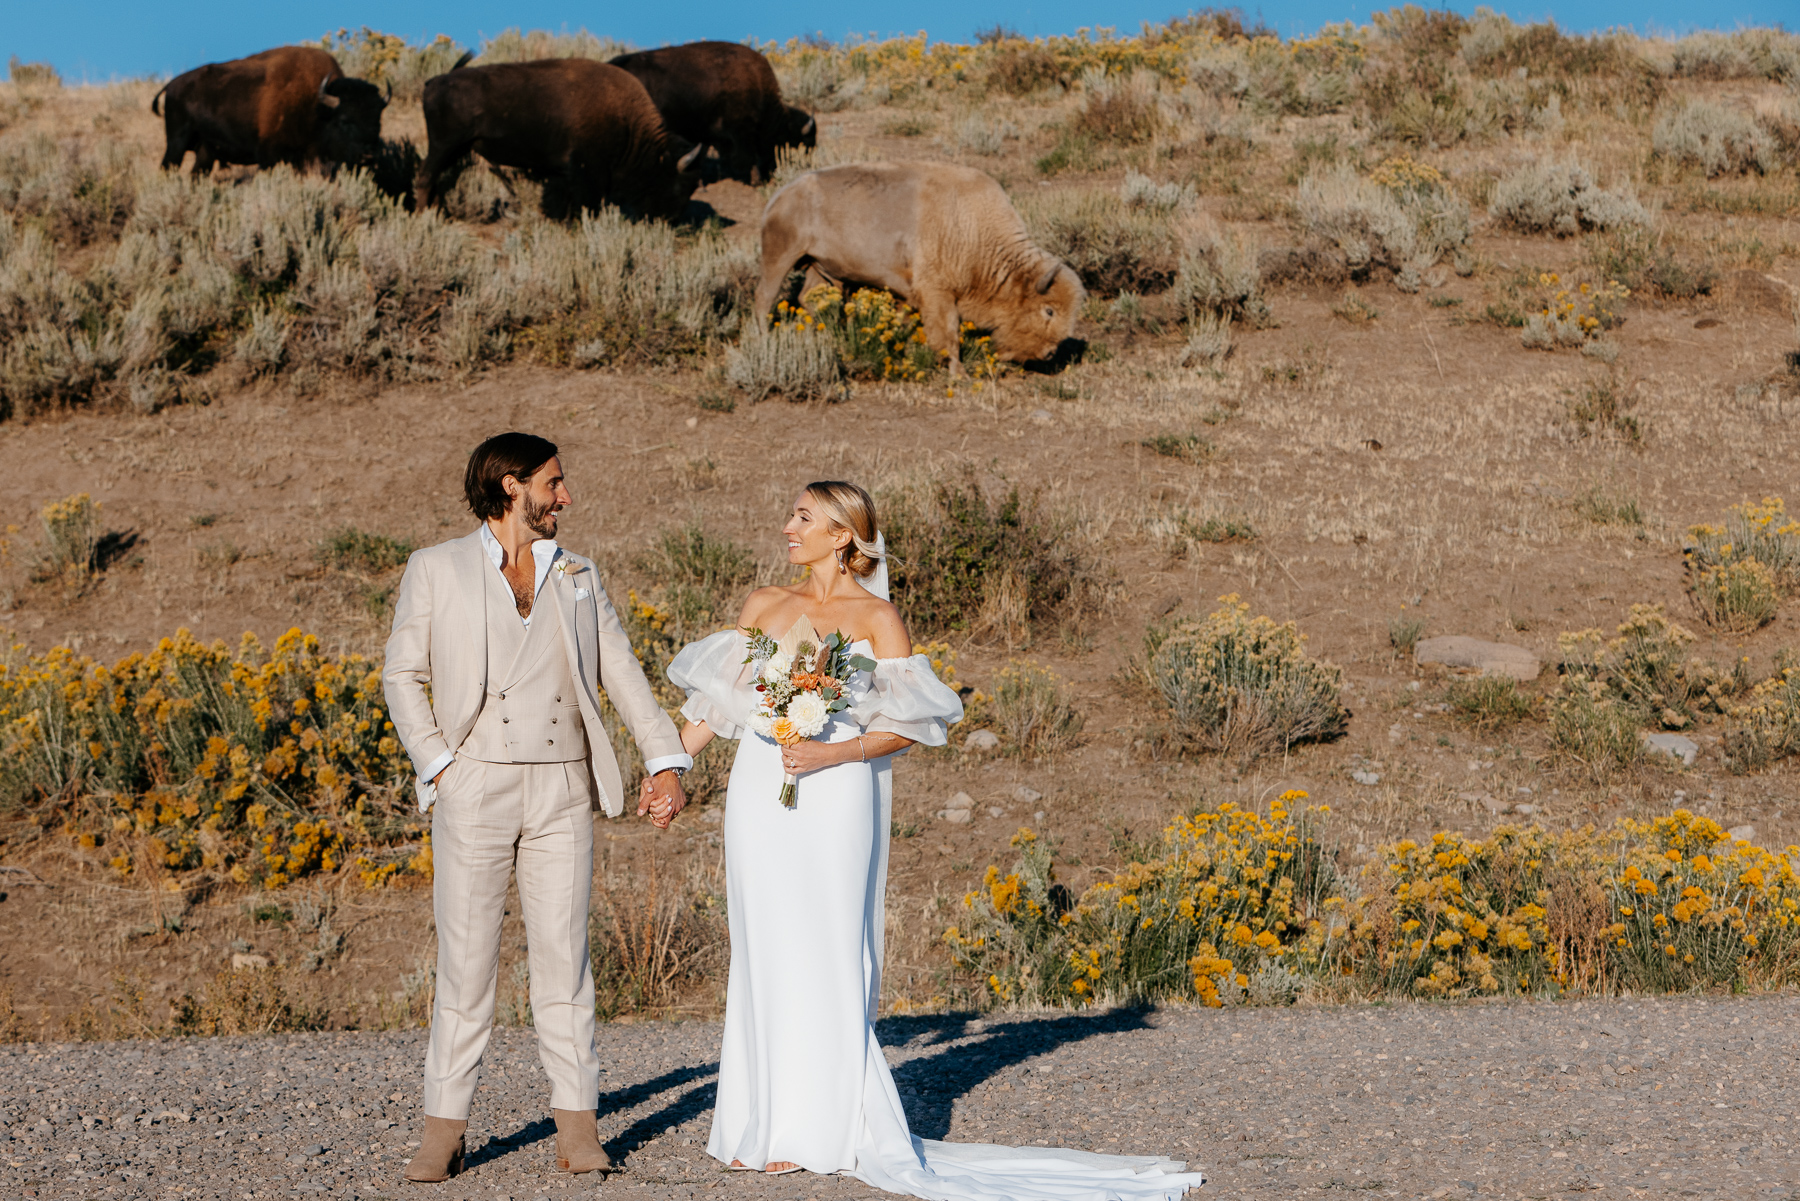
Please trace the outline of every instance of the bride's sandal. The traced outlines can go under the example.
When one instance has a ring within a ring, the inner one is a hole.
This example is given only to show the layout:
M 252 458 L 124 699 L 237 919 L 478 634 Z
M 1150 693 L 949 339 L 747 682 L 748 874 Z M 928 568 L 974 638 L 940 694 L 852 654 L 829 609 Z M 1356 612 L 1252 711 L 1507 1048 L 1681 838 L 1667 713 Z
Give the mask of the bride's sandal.
M 786 1167 L 777 1167 L 772 1164 L 766 1166 L 763 1170 L 765 1175 L 773 1176 L 784 1175 L 802 1170 L 800 1165 L 789 1162 Z
M 734 1159 L 728 1166 L 728 1170 L 732 1171 L 753 1172 L 759 1170 L 744 1164 L 739 1160 Z

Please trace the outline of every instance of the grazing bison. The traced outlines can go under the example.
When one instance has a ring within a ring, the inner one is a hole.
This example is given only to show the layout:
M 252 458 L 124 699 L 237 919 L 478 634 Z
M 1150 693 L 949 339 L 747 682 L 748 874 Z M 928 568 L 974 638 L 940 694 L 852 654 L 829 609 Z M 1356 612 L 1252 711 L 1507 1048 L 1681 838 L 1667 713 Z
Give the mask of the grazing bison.
M 164 118 L 166 139 L 163 168 L 179 168 L 189 150 L 195 153 L 194 172 L 208 172 L 215 162 L 266 167 L 284 162 L 300 169 L 365 163 L 380 149 L 380 122 L 387 99 L 369 82 L 345 77 L 332 55 L 317 48 L 292 46 L 268 50 L 245 58 L 198 67 L 174 78 L 152 98 L 151 111 Z
M 950 358 L 950 374 L 959 375 L 960 321 L 992 331 L 992 344 L 999 358 L 1017 362 L 1048 360 L 1071 334 L 1086 294 L 1074 271 L 1034 244 L 999 184 L 978 170 L 945 164 L 876 162 L 827 168 L 802 175 L 773 195 L 763 215 L 761 277 L 756 296 L 756 312 L 766 320 L 790 271 L 805 265 L 809 276 L 844 285 L 871 285 L 895 292 L 918 310 L 929 346 Z
M 779 146 L 817 146 L 816 122 L 810 114 L 782 102 L 779 83 L 766 57 L 752 48 L 735 43 L 704 41 L 617 56 L 611 62 L 635 76 L 646 90 L 670 131 L 693 142 L 717 148 L 726 174 L 758 185 L 774 173 Z
M 441 199 L 441 177 L 473 150 L 493 165 L 513 168 L 546 184 L 545 212 L 559 216 L 609 201 L 636 216 L 680 217 L 699 181 L 694 165 L 703 148 L 668 132 L 650 97 L 632 75 L 612 65 L 581 59 L 552 59 L 465 68 L 429 79 L 422 92 L 429 147 L 415 177 L 415 206 L 421 210 Z

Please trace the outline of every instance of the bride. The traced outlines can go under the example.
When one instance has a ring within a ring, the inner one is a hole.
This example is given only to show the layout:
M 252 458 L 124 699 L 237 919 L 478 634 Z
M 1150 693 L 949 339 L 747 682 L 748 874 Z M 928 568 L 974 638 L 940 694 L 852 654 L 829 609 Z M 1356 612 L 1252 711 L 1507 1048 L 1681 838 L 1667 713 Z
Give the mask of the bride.
M 873 1026 L 879 994 L 891 795 L 891 756 L 915 744 L 943 745 L 962 705 L 913 648 L 899 612 L 887 599 L 883 548 L 870 495 L 854 484 L 830 481 L 807 485 L 784 528 L 790 562 L 811 569 L 800 584 L 757 589 L 745 602 L 737 630 L 723 631 L 684 648 L 667 669 L 670 679 L 688 693 L 682 742 L 695 755 L 715 736 L 740 740 L 728 785 L 724 826 L 731 953 L 716 1108 L 707 1152 L 736 1170 L 840 1172 L 887 1191 L 943 1201 L 1000 1201 L 1013 1198 L 1126 1199 L 1176 1198 L 1205 1179 L 1174 1161 L 1056 1149 L 945 1143 L 913 1137 Z M 841 707 L 816 738 L 785 745 L 755 730 L 770 724 L 756 715 L 770 642 L 797 629 L 824 645 L 835 631 L 847 642 Z M 647 793 L 645 803 L 661 826 L 674 814 Z M 793 807 L 782 804 L 784 777 L 798 781 Z

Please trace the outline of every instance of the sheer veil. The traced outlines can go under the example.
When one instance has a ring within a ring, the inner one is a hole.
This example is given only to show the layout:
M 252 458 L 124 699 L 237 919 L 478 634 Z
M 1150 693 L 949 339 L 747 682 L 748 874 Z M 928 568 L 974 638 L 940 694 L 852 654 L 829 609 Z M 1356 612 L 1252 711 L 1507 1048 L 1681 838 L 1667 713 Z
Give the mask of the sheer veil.
M 862 585 L 869 591 L 882 600 L 890 600 L 889 578 L 884 535 L 878 530 L 874 542 L 877 566 L 870 578 Z
M 892 756 L 877 759 L 875 769 L 879 807 L 876 832 L 876 853 L 872 864 L 867 912 L 871 923 L 870 936 L 873 957 L 868 972 L 871 984 L 868 999 L 868 1015 L 871 1022 L 877 1020 L 885 955 L 885 894 L 888 871 L 893 809 Z M 881 600 L 890 600 L 889 578 L 884 535 L 877 530 L 875 541 L 876 569 L 862 585 Z

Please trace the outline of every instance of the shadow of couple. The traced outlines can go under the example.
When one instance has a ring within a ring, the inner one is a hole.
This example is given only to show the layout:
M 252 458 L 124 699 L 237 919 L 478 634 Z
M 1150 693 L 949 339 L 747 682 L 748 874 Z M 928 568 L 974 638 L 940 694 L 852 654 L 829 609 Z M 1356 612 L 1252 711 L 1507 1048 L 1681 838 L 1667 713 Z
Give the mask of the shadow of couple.
M 892 1071 L 914 1135 L 941 1140 L 949 1131 L 953 1103 L 983 1083 L 1029 1060 L 1092 1037 L 1148 1029 L 1147 1010 L 1123 1009 L 1102 1014 L 987 1020 L 956 1014 L 886 1018 L 876 1025 L 882 1046 L 902 1046 L 918 1053 Z M 616 1166 L 660 1135 L 713 1109 L 718 1061 L 702 1064 L 676 1068 L 649 1079 L 599 1094 L 597 1104 L 601 1115 L 636 1109 L 651 1101 L 658 1106 L 603 1143 Z M 495 1136 L 468 1156 L 468 1167 L 495 1160 L 553 1137 L 555 1124 L 547 1117 L 532 1121 L 507 1134 Z

